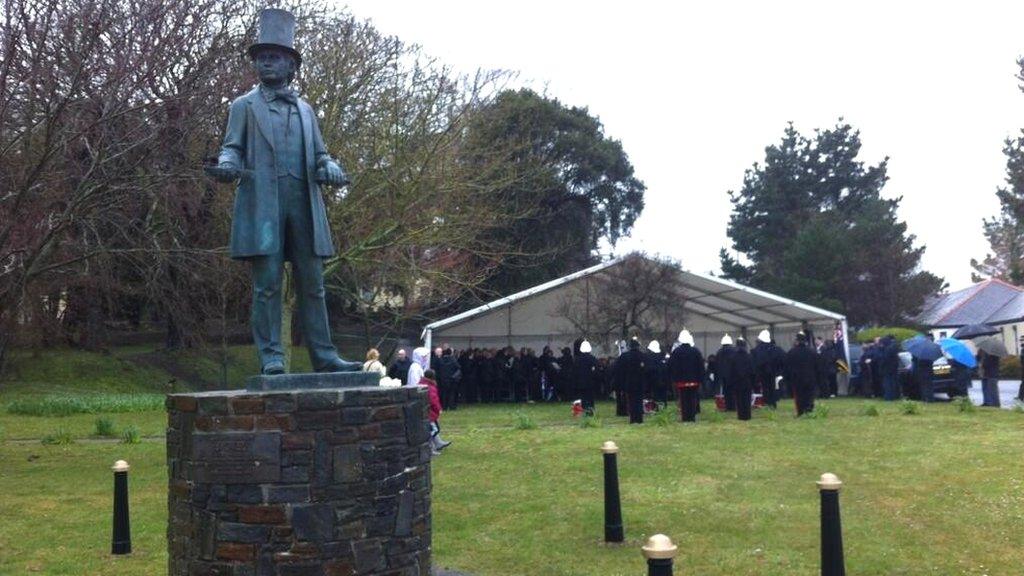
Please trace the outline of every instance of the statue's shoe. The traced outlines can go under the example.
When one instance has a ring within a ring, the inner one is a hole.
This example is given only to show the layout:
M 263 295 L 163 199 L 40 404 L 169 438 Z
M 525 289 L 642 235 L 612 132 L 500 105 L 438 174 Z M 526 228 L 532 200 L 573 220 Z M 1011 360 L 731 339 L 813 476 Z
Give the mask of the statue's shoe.
M 338 357 L 336 357 L 327 364 L 317 369 L 316 372 L 357 372 L 362 370 L 362 363 L 346 361 Z
M 262 369 L 262 375 L 279 375 L 285 373 L 285 367 L 282 361 L 272 361 L 264 365 Z

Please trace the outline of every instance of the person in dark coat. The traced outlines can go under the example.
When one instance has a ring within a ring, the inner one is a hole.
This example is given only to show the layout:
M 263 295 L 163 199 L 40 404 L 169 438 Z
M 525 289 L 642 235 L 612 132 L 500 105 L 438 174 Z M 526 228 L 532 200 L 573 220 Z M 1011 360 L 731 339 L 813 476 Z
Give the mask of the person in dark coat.
M 456 410 L 458 401 L 457 392 L 458 388 L 461 384 L 462 372 L 459 364 L 455 357 L 451 348 L 447 348 L 442 351 L 441 356 L 437 363 L 436 368 L 437 380 L 442 408 L 448 411 Z
M 932 387 L 933 375 L 933 361 L 919 358 L 913 358 L 912 363 L 912 373 L 920 398 L 921 402 L 934 402 L 934 395 Z
M 699 390 L 705 376 L 704 360 L 699 349 L 694 346 L 694 340 L 692 335 L 688 330 L 684 330 L 679 333 L 678 341 L 679 345 L 673 350 L 668 361 L 668 373 L 670 381 L 677 391 L 681 422 L 694 422 L 699 409 Z
M 715 354 L 710 354 L 706 360 L 706 364 L 705 379 L 701 387 L 701 399 L 710 399 L 714 398 L 717 392 L 718 385 L 717 378 L 717 358 Z
M 736 408 L 731 371 L 732 364 L 731 357 L 735 350 L 731 337 L 727 334 L 721 339 L 721 346 L 716 355 L 716 366 L 715 379 L 716 383 L 720 388 L 720 393 L 724 396 L 725 407 L 726 411 L 735 411 Z
M 479 402 L 477 379 L 477 364 L 475 358 L 477 351 L 473 349 L 467 349 L 460 353 L 458 360 L 462 374 L 460 397 L 461 402 L 468 403 L 474 403 Z
M 559 398 L 563 401 L 567 401 L 571 402 L 578 399 L 575 395 L 573 376 L 574 372 L 572 350 L 569 346 L 561 349 L 561 355 L 557 361 L 559 368 L 557 381 L 558 381 Z
M 998 387 L 999 373 L 999 357 L 985 352 L 984 350 L 979 350 L 977 358 L 981 370 L 983 403 L 982 406 L 987 407 L 994 407 L 998 408 L 1001 404 L 1000 400 Z
M 777 381 L 783 370 L 785 354 L 772 340 L 768 330 L 762 330 L 758 337 L 758 343 L 751 353 L 754 363 L 757 379 L 765 404 L 773 408 L 777 408 Z
M 645 396 L 652 398 L 663 408 L 667 405 L 667 374 L 664 355 L 661 350 L 660 343 L 656 340 L 652 340 L 648 346 L 648 351 L 645 357 L 645 383 L 646 391 Z
M 832 340 L 826 340 L 823 344 L 820 350 L 819 355 L 821 359 L 825 377 L 823 384 L 822 397 L 835 397 L 838 393 L 838 353 L 835 344 Z
M 618 357 L 614 367 L 614 375 L 618 383 L 618 388 L 624 390 L 626 394 L 630 424 L 642 423 L 644 414 L 643 399 L 645 358 L 640 349 L 640 342 L 635 338 L 629 341 L 628 350 Z
M 796 407 L 797 417 L 813 410 L 815 391 L 822 378 L 820 362 L 815 352 L 808 344 L 807 335 L 801 332 L 797 334 L 795 346 L 786 355 L 784 370 L 784 377 L 789 384 L 793 394 Z
M 576 394 L 581 399 L 582 407 L 587 415 L 593 415 L 595 406 L 595 393 L 597 360 L 592 354 L 592 345 L 584 339 L 580 344 L 573 365 Z
M 889 335 L 882 339 L 882 348 L 880 354 L 880 366 L 882 378 L 883 393 L 885 401 L 894 401 L 899 399 L 901 395 L 899 379 L 899 348 L 894 336 Z
M 735 399 L 735 403 L 738 419 L 745 421 L 751 419 L 751 408 L 753 388 L 756 376 L 753 360 L 748 350 L 746 341 L 740 337 L 736 342 L 735 349 L 731 356 L 732 365 L 730 371 Z
M 412 363 L 408 357 L 405 349 L 399 349 L 395 360 L 388 369 L 388 377 L 399 380 L 400 382 L 405 383 L 408 377 L 408 373 Z

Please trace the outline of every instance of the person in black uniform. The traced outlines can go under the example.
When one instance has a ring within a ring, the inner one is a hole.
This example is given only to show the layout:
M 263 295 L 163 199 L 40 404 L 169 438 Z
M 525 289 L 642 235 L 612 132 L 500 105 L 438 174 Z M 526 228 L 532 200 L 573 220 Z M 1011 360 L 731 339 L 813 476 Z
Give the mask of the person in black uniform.
M 721 339 L 721 346 L 716 355 L 716 368 L 715 379 L 716 383 L 719 387 L 724 398 L 725 408 L 726 411 L 736 411 L 735 398 L 733 388 L 733 381 L 731 375 L 731 369 L 732 365 L 731 356 L 735 350 L 731 337 L 727 334 Z
M 777 408 L 777 399 L 776 382 L 782 371 L 785 354 L 772 340 L 768 330 L 762 330 L 758 337 L 758 343 L 752 353 L 757 379 L 765 404 L 773 408 Z
M 645 359 L 640 349 L 640 342 L 635 338 L 628 343 L 628 350 L 621 355 L 617 360 L 614 367 L 614 375 L 618 384 L 618 388 L 626 392 L 627 404 L 630 424 L 643 423 L 643 398 Z
M 581 400 L 582 406 L 587 415 L 593 415 L 595 406 L 595 377 L 597 361 L 592 354 L 592 345 L 584 339 L 578 347 L 578 351 L 573 364 L 576 393 Z
M 680 417 L 683 422 L 694 422 L 699 408 L 699 391 L 705 375 L 704 360 L 700 351 L 694 345 L 693 335 L 685 329 L 679 333 L 678 341 L 679 345 L 673 350 L 668 361 L 668 369 L 669 379 L 676 389 L 679 400 Z
M 823 376 L 820 362 L 815 352 L 808 344 L 808 336 L 801 331 L 797 334 L 795 346 L 786 354 L 784 372 L 784 377 L 789 384 L 793 394 L 796 407 L 797 417 L 814 409 L 814 397 L 816 389 Z
M 731 373 L 735 403 L 738 419 L 745 421 L 751 419 L 751 404 L 753 388 L 756 375 L 753 360 L 748 350 L 746 341 L 739 337 L 736 341 L 735 349 L 731 356 Z

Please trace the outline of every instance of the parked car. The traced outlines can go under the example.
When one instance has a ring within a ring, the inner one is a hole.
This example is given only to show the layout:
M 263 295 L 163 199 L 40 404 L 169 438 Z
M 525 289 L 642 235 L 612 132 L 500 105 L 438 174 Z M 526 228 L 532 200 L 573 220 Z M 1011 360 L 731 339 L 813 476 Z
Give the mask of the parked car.
M 970 378 L 965 378 L 959 383 L 953 368 L 945 357 L 933 361 L 933 371 L 932 388 L 934 394 L 945 393 L 951 398 L 958 396 L 967 396 L 970 385 Z M 912 375 L 912 355 L 908 352 L 899 352 L 900 361 L 899 376 L 903 396 L 909 398 L 917 400 L 921 400 L 921 393 Z

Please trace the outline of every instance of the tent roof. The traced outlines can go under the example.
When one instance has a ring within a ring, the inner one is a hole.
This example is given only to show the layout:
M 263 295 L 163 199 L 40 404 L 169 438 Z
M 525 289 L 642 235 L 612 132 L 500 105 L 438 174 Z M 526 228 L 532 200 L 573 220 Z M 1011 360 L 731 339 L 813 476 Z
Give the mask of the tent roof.
M 682 289 L 680 299 L 685 309 L 695 315 L 733 326 L 745 328 L 772 325 L 800 325 L 805 322 L 840 321 L 846 319 L 843 315 L 719 278 L 686 270 L 676 267 Z M 595 274 L 622 263 L 628 256 L 622 256 L 508 296 L 427 325 L 423 331 L 435 331 L 462 323 Z

